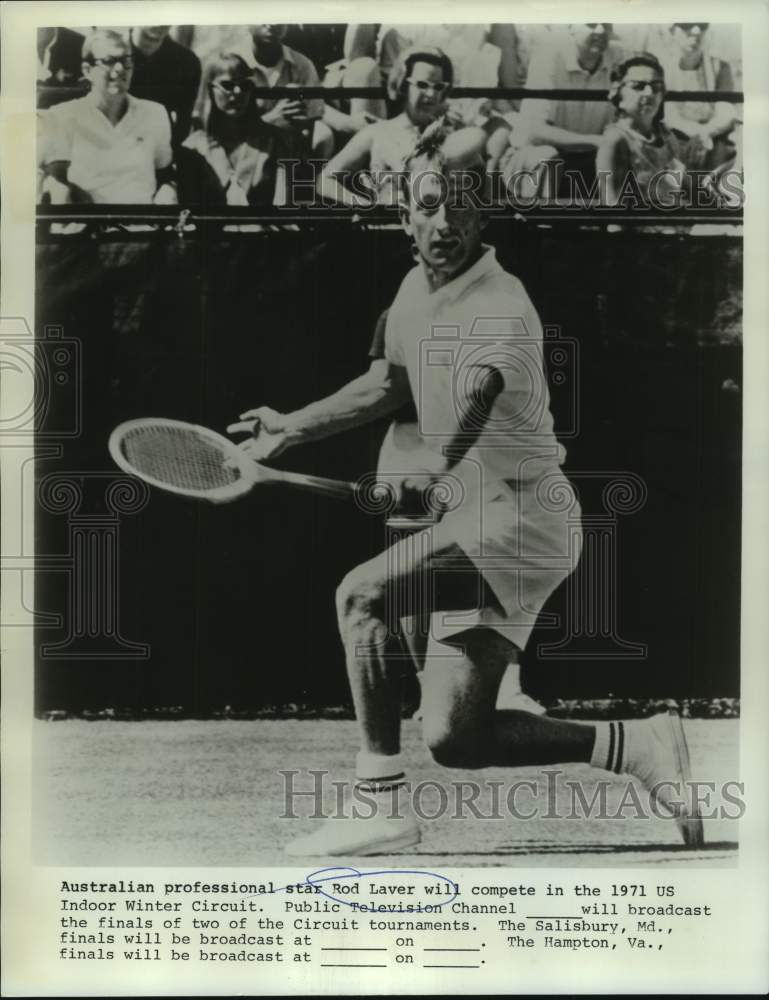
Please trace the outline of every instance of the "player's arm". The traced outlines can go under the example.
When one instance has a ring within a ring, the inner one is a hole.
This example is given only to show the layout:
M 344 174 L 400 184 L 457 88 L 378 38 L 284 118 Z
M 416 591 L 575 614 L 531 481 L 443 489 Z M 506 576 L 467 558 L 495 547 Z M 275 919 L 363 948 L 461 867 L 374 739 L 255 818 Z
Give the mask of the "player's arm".
M 247 433 L 255 436 L 242 444 L 243 449 L 257 461 L 273 457 L 292 446 L 322 439 L 392 413 L 410 398 L 410 390 L 405 369 L 382 358 L 373 360 L 367 372 L 348 383 L 333 394 L 289 414 L 281 414 L 267 407 L 258 408 L 241 414 L 240 422 L 230 425 L 227 432 L 232 434 Z

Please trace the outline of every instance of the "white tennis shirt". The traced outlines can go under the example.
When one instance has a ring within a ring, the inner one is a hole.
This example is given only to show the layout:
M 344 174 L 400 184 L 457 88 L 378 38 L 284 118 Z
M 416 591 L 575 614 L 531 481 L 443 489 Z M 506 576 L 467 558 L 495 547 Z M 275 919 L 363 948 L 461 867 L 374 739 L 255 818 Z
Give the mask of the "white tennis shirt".
M 439 639 L 478 625 L 495 628 L 523 650 L 546 599 L 576 566 L 580 550 L 579 505 L 560 467 L 566 454 L 555 437 L 543 361 L 542 324 L 521 282 L 501 268 L 491 247 L 485 247 L 482 256 L 467 271 L 432 293 L 420 264 L 407 274 L 386 319 L 385 358 L 406 369 L 417 409 L 420 426 L 392 424 L 385 439 L 379 465 L 391 474 L 418 469 L 420 444 L 442 453 L 458 427 L 456 401 L 492 366 L 503 376 L 504 388 L 496 398 L 486 421 L 478 414 L 476 440 L 450 472 L 459 482 L 463 496 L 440 524 L 460 546 L 492 588 L 501 606 L 432 613 L 431 635 Z
M 438 639 L 479 625 L 496 629 L 523 650 L 546 599 L 576 566 L 581 546 L 579 504 L 560 468 L 566 454 L 554 434 L 543 362 L 543 333 L 539 318 L 521 282 L 501 268 L 491 247 L 487 247 L 473 267 L 433 293 L 420 264 L 406 276 L 390 309 L 385 332 L 385 356 L 391 363 L 406 367 L 420 425 L 392 423 L 384 442 L 379 466 L 389 474 L 418 471 L 423 446 L 441 453 L 458 429 L 457 400 L 492 366 L 503 376 L 504 388 L 495 399 L 487 419 L 478 414 L 475 441 L 449 473 L 459 481 L 460 502 L 444 516 L 440 527 L 457 542 L 492 588 L 501 606 L 432 613 L 431 634 Z
M 401 285 L 388 315 L 385 336 L 385 356 L 390 362 L 406 368 L 419 419 L 419 434 L 427 447 L 441 453 L 458 428 L 458 401 L 492 367 L 504 377 L 504 389 L 496 398 L 486 421 L 479 415 L 472 430 L 481 432 L 453 473 L 462 479 L 464 470 L 474 471 L 464 486 L 474 488 L 477 470 L 483 483 L 515 480 L 517 484 L 537 479 L 562 463 L 565 454 L 554 435 L 547 382 L 543 366 L 543 333 L 540 320 L 520 280 L 503 270 L 492 247 L 485 247 L 479 260 L 462 274 L 436 291 L 431 291 L 421 264 L 410 271 Z

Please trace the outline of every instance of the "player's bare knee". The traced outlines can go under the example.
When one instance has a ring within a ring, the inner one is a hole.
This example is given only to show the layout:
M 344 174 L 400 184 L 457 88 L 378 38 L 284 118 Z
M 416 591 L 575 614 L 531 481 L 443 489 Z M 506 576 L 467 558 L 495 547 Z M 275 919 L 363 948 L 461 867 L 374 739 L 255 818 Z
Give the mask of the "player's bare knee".
M 384 620 L 385 592 L 384 585 L 372 579 L 357 567 L 346 575 L 337 589 L 336 596 L 337 617 L 341 627 L 345 629 L 351 625 L 369 619 Z

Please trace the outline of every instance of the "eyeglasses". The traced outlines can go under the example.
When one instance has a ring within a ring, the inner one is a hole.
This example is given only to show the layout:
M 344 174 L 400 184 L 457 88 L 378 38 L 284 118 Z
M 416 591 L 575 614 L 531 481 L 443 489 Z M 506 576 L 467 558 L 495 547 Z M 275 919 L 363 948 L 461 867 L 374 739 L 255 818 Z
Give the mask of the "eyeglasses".
M 661 80 L 644 81 L 634 80 L 627 80 L 623 83 L 635 92 L 640 92 L 649 87 L 653 93 L 662 93 L 665 89 L 665 83 Z
M 240 82 L 226 79 L 221 81 L 212 83 L 212 87 L 226 93 L 241 93 L 250 88 L 252 85 L 251 81 L 242 81 Z
M 445 82 L 435 83 L 422 80 L 416 80 L 412 78 L 407 78 L 406 82 L 416 87 L 422 93 L 433 92 L 437 95 L 440 96 L 446 93 L 451 85 Z
M 108 70 L 115 69 L 119 64 L 123 70 L 129 70 L 133 68 L 134 62 L 132 57 L 128 56 L 118 56 L 114 57 L 98 58 L 94 57 L 88 60 L 93 65 L 98 65 Z

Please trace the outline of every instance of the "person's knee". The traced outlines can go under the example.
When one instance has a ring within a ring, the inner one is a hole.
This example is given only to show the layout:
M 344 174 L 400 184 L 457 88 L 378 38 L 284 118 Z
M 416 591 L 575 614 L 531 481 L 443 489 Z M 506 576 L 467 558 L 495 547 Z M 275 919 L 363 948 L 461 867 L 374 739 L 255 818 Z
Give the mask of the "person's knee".
M 460 730 L 454 729 L 441 720 L 431 720 L 426 715 L 423 725 L 424 740 L 435 762 L 443 767 L 459 769 L 476 769 L 488 766 L 488 746 L 489 733 L 484 734 L 478 731 L 464 729 Z
M 354 619 L 373 618 L 380 620 L 384 617 L 385 597 L 382 583 L 371 578 L 364 567 L 357 567 L 345 575 L 337 590 L 336 595 L 337 616 L 341 625 Z
M 369 86 L 381 86 L 381 74 L 378 64 L 373 58 L 366 56 L 354 58 L 348 65 L 343 76 L 342 85 L 346 87 Z

